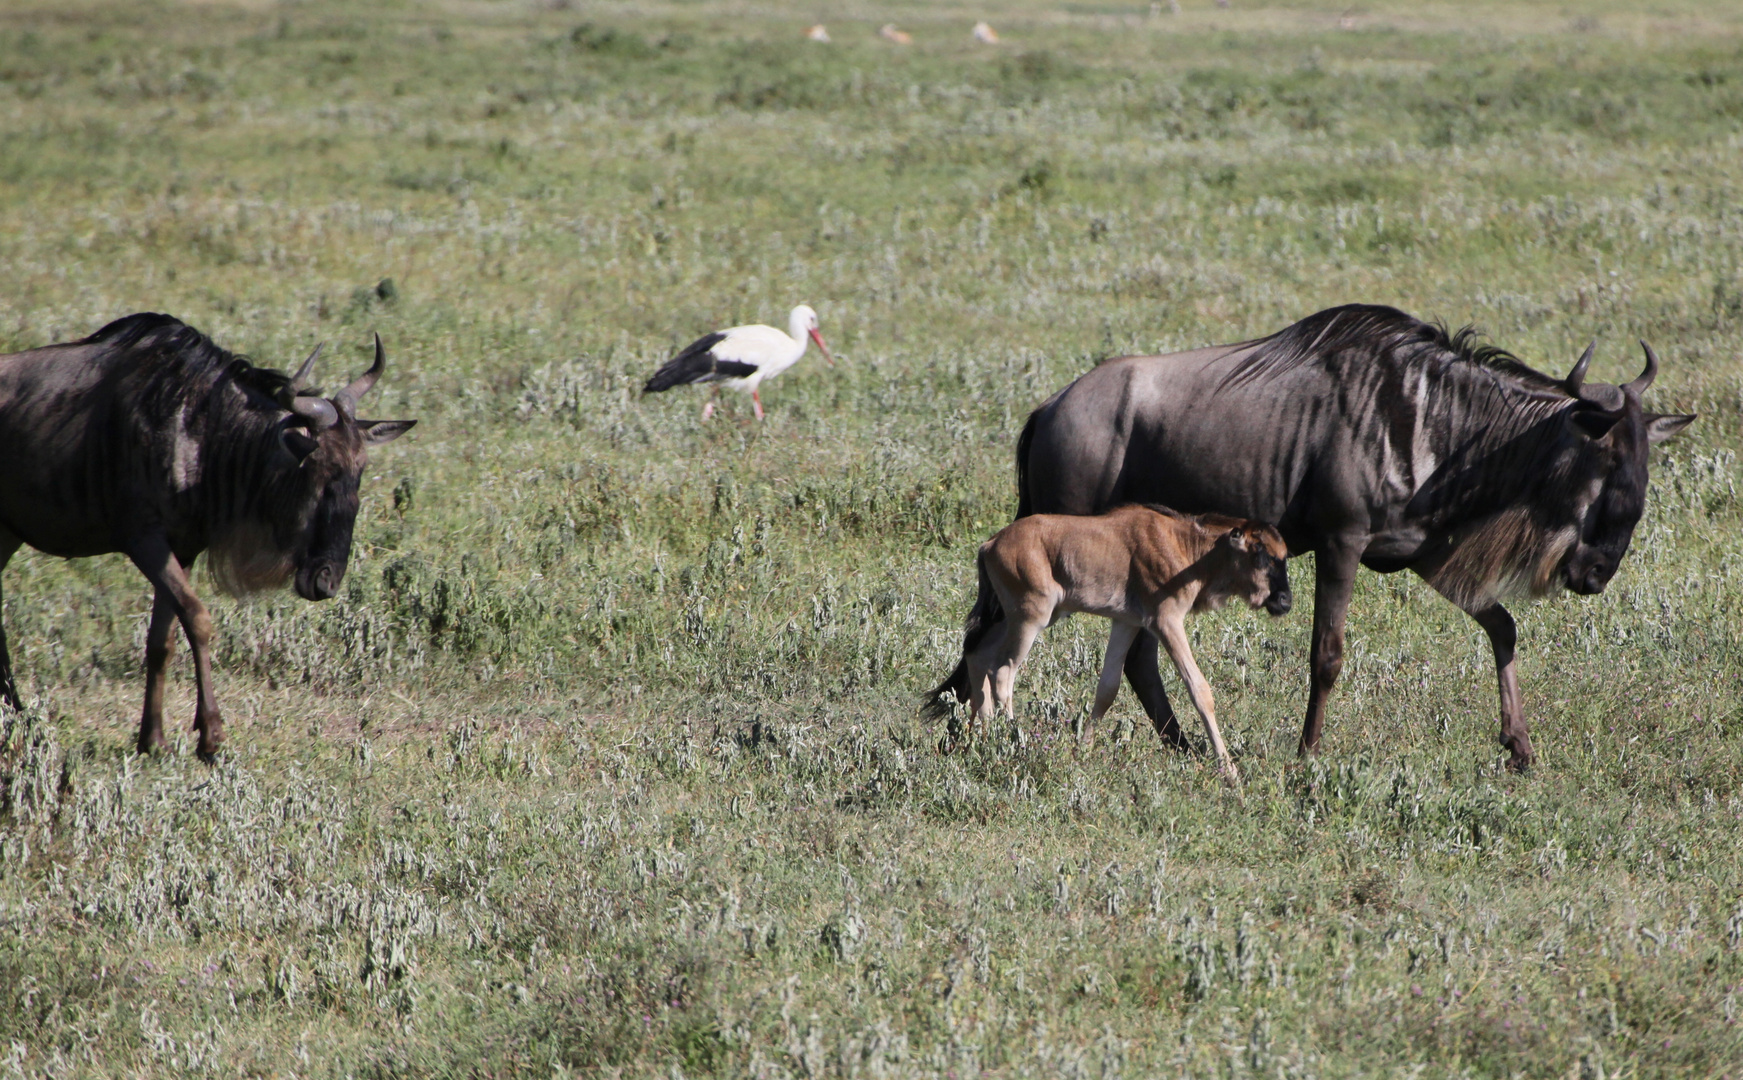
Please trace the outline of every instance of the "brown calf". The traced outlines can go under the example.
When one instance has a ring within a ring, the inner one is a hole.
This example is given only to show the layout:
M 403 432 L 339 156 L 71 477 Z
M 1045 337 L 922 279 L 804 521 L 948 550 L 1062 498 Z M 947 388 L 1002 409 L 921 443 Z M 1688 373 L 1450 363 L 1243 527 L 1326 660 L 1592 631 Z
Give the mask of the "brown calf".
M 1273 526 L 1220 515 L 1185 515 L 1160 507 L 1130 505 L 1099 516 L 1035 515 L 1019 519 L 982 545 L 978 556 L 979 594 L 965 631 L 964 653 L 972 716 L 978 720 L 999 711 L 1012 716 L 1014 679 L 1041 629 L 1076 611 L 1111 618 L 1113 623 L 1089 724 L 1101 719 L 1116 697 L 1125 655 L 1144 629 L 1161 639 L 1186 685 L 1226 777 L 1232 782 L 1237 776 L 1216 722 L 1211 692 L 1193 658 L 1183 624 L 1187 613 L 1216 608 L 1232 595 L 1279 616 L 1291 608 L 1286 545 Z M 949 680 L 934 693 L 934 706 L 940 706 Z

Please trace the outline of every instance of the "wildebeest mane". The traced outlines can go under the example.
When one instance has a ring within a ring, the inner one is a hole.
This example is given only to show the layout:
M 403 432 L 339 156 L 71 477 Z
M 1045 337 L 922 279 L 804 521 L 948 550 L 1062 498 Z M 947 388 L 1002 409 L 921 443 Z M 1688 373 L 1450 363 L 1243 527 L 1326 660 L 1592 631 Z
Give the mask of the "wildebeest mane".
M 1314 361 L 1353 350 L 1364 350 L 1373 355 L 1387 354 L 1405 363 L 1464 363 L 1510 377 L 1532 390 L 1565 392 L 1562 382 L 1531 368 L 1509 351 L 1484 341 L 1484 335 L 1472 325 L 1451 333 L 1442 322 L 1426 322 L 1389 306 L 1352 304 L 1320 311 L 1272 335 L 1233 346 L 1253 349 L 1219 384 L 1219 389 L 1277 378 Z
M 223 368 L 238 385 L 286 408 L 296 393 L 289 375 L 279 370 L 257 366 L 245 355 L 233 353 L 219 346 L 203 333 L 171 315 L 153 312 L 142 312 L 114 320 L 76 344 L 101 345 L 118 351 L 140 349 L 155 352 L 176 352 L 188 370 Z
M 294 531 L 319 492 L 311 492 L 279 441 L 279 427 L 296 392 L 291 376 L 222 348 L 198 330 L 169 315 L 146 311 L 114 320 L 78 343 L 131 354 L 141 378 L 141 407 L 161 415 L 145 418 L 149 428 L 178 432 L 161 451 L 166 469 L 184 468 L 182 452 L 172 445 L 184 436 L 198 445 L 197 463 L 186 481 L 204 521 L 208 550 L 207 568 L 224 592 L 242 594 L 283 585 L 294 570 L 291 549 Z M 229 385 L 242 393 L 226 392 Z

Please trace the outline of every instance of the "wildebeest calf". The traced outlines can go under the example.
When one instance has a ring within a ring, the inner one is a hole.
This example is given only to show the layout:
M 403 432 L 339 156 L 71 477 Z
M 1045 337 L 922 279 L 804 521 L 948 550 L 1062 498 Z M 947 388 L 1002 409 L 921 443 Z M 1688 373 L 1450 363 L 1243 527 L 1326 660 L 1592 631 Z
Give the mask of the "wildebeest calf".
M 982 545 L 978 554 L 979 593 L 965 630 L 964 645 L 972 717 L 985 718 L 997 710 L 1011 716 L 1014 679 L 1041 629 L 1075 611 L 1111 618 L 1113 623 L 1089 725 L 1099 721 L 1115 699 L 1126 654 L 1143 630 L 1161 639 L 1186 685 L 1227 779 L 1237 777 L 1215 719 L 1212 693 L 1194 661 L 1183 624 L 1187 613 L 1217 608 L 1231 595 L 1278 616 L 1288 611 L 1292 601 L 1286 569 L 1287 548 L 1274 527 L 1258 522 L 1212 514 L 1189 516 L 1156 506 L 1130 505 L 1098 516 L 1036 515 L 1021 518 Z M 935 713 L 945 707 L 943 699 L 951 679 L 932 693 Z

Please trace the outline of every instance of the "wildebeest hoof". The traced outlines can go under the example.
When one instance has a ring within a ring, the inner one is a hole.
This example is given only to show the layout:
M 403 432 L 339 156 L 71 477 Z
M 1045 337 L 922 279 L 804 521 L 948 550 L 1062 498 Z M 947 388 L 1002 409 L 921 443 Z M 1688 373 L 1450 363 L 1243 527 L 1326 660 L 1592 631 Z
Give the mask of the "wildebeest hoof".
M 224 741 L 224 736 L 221 730 L 210 732 L 200 729 L 196 752 L 197 757 L 202 761 L 208 764 L 214 763 L 216 759 L 218 750 Z
M 1502 747 L 1508 751 L 1510 755 L 1507 765 L 1508 770 L 1517 773 L 1524 773 L 1530 770 L 1534 756 L 1529 740 L 1513 737 L 1503 734 L 1499 740 Z

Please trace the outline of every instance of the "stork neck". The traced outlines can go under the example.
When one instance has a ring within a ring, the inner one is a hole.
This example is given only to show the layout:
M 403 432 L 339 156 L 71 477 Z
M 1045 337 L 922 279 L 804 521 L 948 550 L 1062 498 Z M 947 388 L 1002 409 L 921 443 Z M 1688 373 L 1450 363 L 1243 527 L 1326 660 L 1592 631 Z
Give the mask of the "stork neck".
M 806 319 L 800 311 L 795 310 L 790 316 L 789 325 L 789 335 L 798 343 L 801 356 L 808 346 L 809 330 Z

